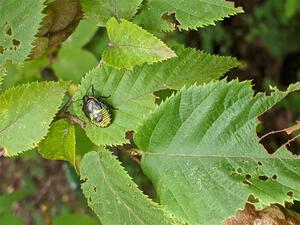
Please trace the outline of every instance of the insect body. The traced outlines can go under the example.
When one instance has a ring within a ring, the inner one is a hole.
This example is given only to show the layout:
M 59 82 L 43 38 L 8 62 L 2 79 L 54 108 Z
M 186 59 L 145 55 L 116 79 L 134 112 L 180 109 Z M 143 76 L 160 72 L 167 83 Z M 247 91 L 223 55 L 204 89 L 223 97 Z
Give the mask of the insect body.
M 111 122 L 111 113 L 108 107 L 103 103 L 93 96 L 91 96 L 85 95 L 82 100 L 83 100 L 83 104 L 82 109 L 87 118 L 93 123 L 98 126 L 103 128 L 108 126 Z

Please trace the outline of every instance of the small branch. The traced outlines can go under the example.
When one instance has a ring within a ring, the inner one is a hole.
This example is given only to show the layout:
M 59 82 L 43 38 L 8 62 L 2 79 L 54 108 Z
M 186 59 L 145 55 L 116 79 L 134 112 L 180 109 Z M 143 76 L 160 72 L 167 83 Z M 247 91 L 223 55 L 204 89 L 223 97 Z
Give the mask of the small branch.
M 260 137 L 259 141 L 260 141 L 271 135 L 284 132 L 287 130 L 283 129 L 282 130 L 278 130 L 269 132 Z
M 289 135 L 293 133 L 295 131 L 300 130 L 300 122 L 298 121 L 297 120 L 296 124 L 290 127 L 284 129 L 268 132 L 270 133 L 267 133 L 261 137 L 260 136 L 260 141 L 265 138 L 269 136 L 270 135 L 279 133 L 284 132 L 288 134 Z
M 286 147 L 292 143 L 294 141 L 299 138 L 300 138 L 300 134 L 297 135 L 291 139 L 289 140 L 281 146 L 280 145 L 280 149 L 282 147 Z
M 86 127 L 86 122 L 82 120 L 78 117 L 69 113 L 70 112 L 66 112 L 62 113 L 58 116 L 61 118 L 65 118 L 76 124 L 80 125 L 83 129 Z

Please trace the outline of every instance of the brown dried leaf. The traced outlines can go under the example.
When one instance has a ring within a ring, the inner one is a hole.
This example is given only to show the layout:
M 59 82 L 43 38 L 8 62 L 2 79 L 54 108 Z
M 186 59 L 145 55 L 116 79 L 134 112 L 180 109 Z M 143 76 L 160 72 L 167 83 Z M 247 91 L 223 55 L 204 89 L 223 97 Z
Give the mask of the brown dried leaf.
M 289 210 L 278 205 L 272 205 L 261 210 L 256 210 L 254 206 L 251 204 L 246 204 L 245 209 L 243 210 L 238 211 L 236 215 L 235 216 L 228 219 L 224 222 L 224 225 L 299 225 L 300 223 L 300 218 L 298 214 Z

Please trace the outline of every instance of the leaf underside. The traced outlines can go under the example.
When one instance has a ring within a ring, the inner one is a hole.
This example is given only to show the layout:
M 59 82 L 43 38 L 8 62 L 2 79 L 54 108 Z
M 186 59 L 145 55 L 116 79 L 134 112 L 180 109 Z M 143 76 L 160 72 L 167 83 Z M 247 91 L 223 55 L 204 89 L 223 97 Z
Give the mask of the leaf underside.
M 201 86 L 193 86 L 187 89 L 183 89 L 175 96 L 171 97 L 158 107 L 136 130 L 134 139 L 139 148 L 144 151 L 141 163 L 142 169 L 154 184 L 161 204 L 165 206 L 175 215 L 189 224 L 221 224 L 223 220 L 235 214 L 237 210 L 243 207 L 250 194 L 258 199 L 257 206 L 262 207 L 271 203 L 282 203 L 300 198 L 300 173 L 299 158 L 288 153 L 285 148 L 270 156 L 259 143 L 255 131 L 257 124 L 257 117 L 283 98 L 290 92 L 299 89 L 299 83 L 290 87 L 287 92 L 274 91 L 269 97 L 261 93 L 254 96 L 250 82 L 239 82 L 235 80 L 228 83 L 223 80 L 218 82 L 214 82 Z
M 49 131 L 46 137 L 39 144 L 39 153 L 45 158 L 51 160 L 64 160 L 69 161 L 75 168 L 75 149 L 76 145 L 75 140 L 75 125 L 70 122 L 66 120 L 62 119 L 55 122 L 51 124 Z
M 20 62 L 24 61 L 28 56 L 33 46 L 32 45 L 43 17 L 42 11 L 45 7 L 44 0 L 28 0 L 24 1 L 12 0 L 5 0 L 1 2 L 0 13 L 1 17 L 0 24 L 0 64 L 3 64 L 8 59 L 13 61 Z
M 235 8 L 233 2 L 229 2 L 224 0 L 188 0 L 190 1 L 182 0 L 152 0 L 148 5 L 146 10 L 141 11 L 141 13 L 135 18 L 135 22 L 139 23 L 146 28 L 150 30 L 156 30 L 170 31 L 174 30 L 176 26 L 181 30 L 195 29 L 209 25 L 214 25 L 216 21 L 218 21 L 230 16 L 243 12 L 243 10 L 241 7 Z M 176 16 L 175 17 L 175 21 L 173 21 L 172 15 Z
M 16 155 L 32 148 L 46 135 L 49 126 L 62 101 L 65 90 L 65 85 L 57 82 L 43 82 L 39 83 L 35 83 L 25 84 L 11 88 L 4 92 L 0 97 L 0 147 L 6 148 L 6 155 L 11 156 Z
M 81 162 L 81 180 L 83 180 L 82 187 L 83 192 L 88 201 L 89 206 L 94 210 L 103 225 L 119 225 L 128 224 L 132 225 L 159 224 L 169 225 L 174 224 L 181 224 L 173 218 L 158 205 L 146 197 L 131 179 L 131 178 L 120 164 L 120 162 L 108 151 L 104 149 L 100 149 L 96 152 L 90 152 L 85 155 Z
M 140 65 L 144 63 L 148 63 L 149 64 L 160 61 L 175 57 L 177 55 L 161 41 L 150 33 L 138 26 L 126 20 L 122 19 L 118 22 L 115 18 L 111 18 L 107 23 L 106 27 L 107 31 L 110 41 L 110 46 L 103 53 L 103 60 L 108 64 L 114 67 L 119 68 L 123 68 L 132 69 L 136 65 Z

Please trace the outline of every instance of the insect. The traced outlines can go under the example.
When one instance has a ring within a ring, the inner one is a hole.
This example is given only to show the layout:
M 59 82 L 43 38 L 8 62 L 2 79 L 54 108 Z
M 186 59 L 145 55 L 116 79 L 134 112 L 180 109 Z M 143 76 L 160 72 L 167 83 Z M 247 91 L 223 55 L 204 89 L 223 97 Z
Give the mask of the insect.
M 83 103 L 82 110 L 88 119 L 94 124 L 100 127 L 106 127 L 110 125 L 111 123 L 111 112 L 109 108 L 112 108 L 102 102 L 101 103 L 101 98 L 109 98 L 107 97 L 98 97 L 100 98 L 95 97 L 94 90 L 93 86 L 92 85 L 92 95 L 90 95 L 86 94 L 82 99 Z

